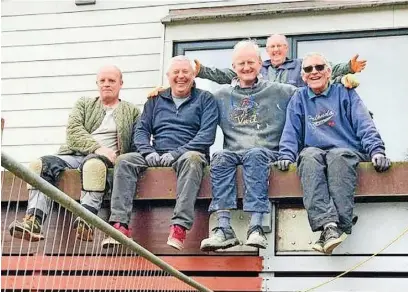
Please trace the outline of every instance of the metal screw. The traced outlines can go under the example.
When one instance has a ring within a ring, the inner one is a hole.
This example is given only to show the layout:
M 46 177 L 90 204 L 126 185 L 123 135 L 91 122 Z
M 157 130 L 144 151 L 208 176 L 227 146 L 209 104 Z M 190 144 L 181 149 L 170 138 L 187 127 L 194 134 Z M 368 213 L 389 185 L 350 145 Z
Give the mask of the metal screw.
M 243 220 L 244 216 L 243 218 L 243 215 L 240 215 L 239 219 L 242 220 Z
M 312 241 L 309 241 L 309 245 L 312 244 Z
M 292 218 L 295 218 L 297 216 L 294 214 L 293 213 Z
M 294 240 L 293 242 L 291 242 L 292 245 L 296 245 L 295 244 Z

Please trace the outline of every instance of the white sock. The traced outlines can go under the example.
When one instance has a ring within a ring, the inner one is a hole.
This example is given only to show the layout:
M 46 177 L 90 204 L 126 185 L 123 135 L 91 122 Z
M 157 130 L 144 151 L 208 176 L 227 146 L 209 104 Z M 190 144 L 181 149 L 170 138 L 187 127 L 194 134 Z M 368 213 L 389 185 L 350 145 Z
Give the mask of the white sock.
M 337 224 L 335 222 L 331 222 L 326 224 L 322 227 L 325 229 L 330 226 L 337 227 Z

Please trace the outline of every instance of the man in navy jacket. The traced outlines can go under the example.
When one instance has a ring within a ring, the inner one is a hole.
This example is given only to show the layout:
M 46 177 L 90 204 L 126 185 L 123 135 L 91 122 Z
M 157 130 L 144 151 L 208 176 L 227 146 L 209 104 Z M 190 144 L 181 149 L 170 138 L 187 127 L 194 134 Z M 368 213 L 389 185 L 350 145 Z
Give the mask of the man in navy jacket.
M 307 86 L 300 89 L 291 99 L 287 108 L 286 120 L 279 146 L 279 158 L 276 164 L 280 170 L 287 170 L 290 163 L 297 161 L 298 169 L 304 194 L 303 201 L 308 214 L 309 223 L 313 232 L 323 230 L 320 237 L 313 247 L 315 250 L 329 254 L 350 234 L 353 223 L 354 194 L 356 186 L 357 176 L 356 168 L 359 162 L 371 160 L 376 170 L 380 172 L 387 170 L 390 166 L 390 160 L 385 157 L 385 146 L 365 106 L 355 90 L 346 88 L 339 84 L 330 84 L 331 70 L 330 65 L 324 57 L 317 53 L 310 53 L 303 59 L 302 70 L 302 77 Z
M 148 167 L 173 167 L 177 175 L 177 199 L 171 223 L 170 233 L 167 244 L 179 250 L 182 250 L 186 235 L 186 231 L 192 227 L 194 214 L 194 205 L 200 188 L 204 167 L 208 165 L 209 159 L 209 147 L 214 143 L 218 118 L 218 108 L 212 93 L 195 88 L 193 63 L 186 56 L 178 56 L 171 59 L 167 75 L 171 87 L 162 92 L 155 99 L 150 99 L 145 103 L 142 115 L 138 122 L 134 127 L 132 140 L 138 152 L 129 153 L 118 157 L 115 165 L 114 178 L 114 184 L 112 193 L 110 222 L 120 231 L 129 236 L 129 225 L 133 199 L 135 194 L 138 175 Z M 103 243 L 104 247 L 120 244 L 112 238 L 106 238 Z

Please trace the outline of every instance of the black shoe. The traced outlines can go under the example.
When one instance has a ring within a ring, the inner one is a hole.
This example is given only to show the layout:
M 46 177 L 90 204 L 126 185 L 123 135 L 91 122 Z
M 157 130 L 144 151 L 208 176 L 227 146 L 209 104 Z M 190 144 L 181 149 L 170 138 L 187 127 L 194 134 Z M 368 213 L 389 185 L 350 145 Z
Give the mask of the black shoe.
M 312 247 L 312 249 L 319 252 L 324 253 L 324 240 L 325 242 L 324 234 L 322 231 L 321 234 L 319 238 L 314 244 Z
M 347 234 L 345 233 L 340 229 L 336 226 L 329 226 L 324 229 L 324 230 L 322 234 L 324 238 L 324 243 L 323 248 L 325 253 L 328 254 L 332 254 L 333 250 L 347 238 Z

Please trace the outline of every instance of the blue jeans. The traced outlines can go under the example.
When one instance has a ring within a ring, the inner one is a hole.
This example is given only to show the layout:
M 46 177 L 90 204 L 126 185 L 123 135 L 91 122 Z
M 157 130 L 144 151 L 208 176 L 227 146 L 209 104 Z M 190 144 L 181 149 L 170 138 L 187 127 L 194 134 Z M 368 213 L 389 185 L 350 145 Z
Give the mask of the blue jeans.
M 344 148 L 337 148 L 326 151 L 315 147 L 309 147 L 302 150 L 299 156 L 298 163 L 298 173 L 301 179 L 301 183 L 303 190 L 303 202 L 308 214 L 309 223 L 313 232 L 322 230 L 324 225 L 331 222 L 337 223 L 339 228 L 347 233 L 351 233 L 354 204 L 354 197 L 357 181 L 357 166 L 360 161 L 366 161 L 368 157 L 366 155 Z
M 277 160 L 278 152 L 263 148 L 255 148 L 245 151 L 233 152 L 225 150 L 215 153 L 212 159 L 211 164 L 212 200 L 208 211 L 213 212 L 219 210 L 237 209 L 237 192 L 236 177 L 237 165 L 242 164 L 243 168 L 244 191 L 243 206 L 243 210 L 247 212 L 252 212 L 269 213 L 270 211 L 268 192 L 270 169 L 270 164 Z

